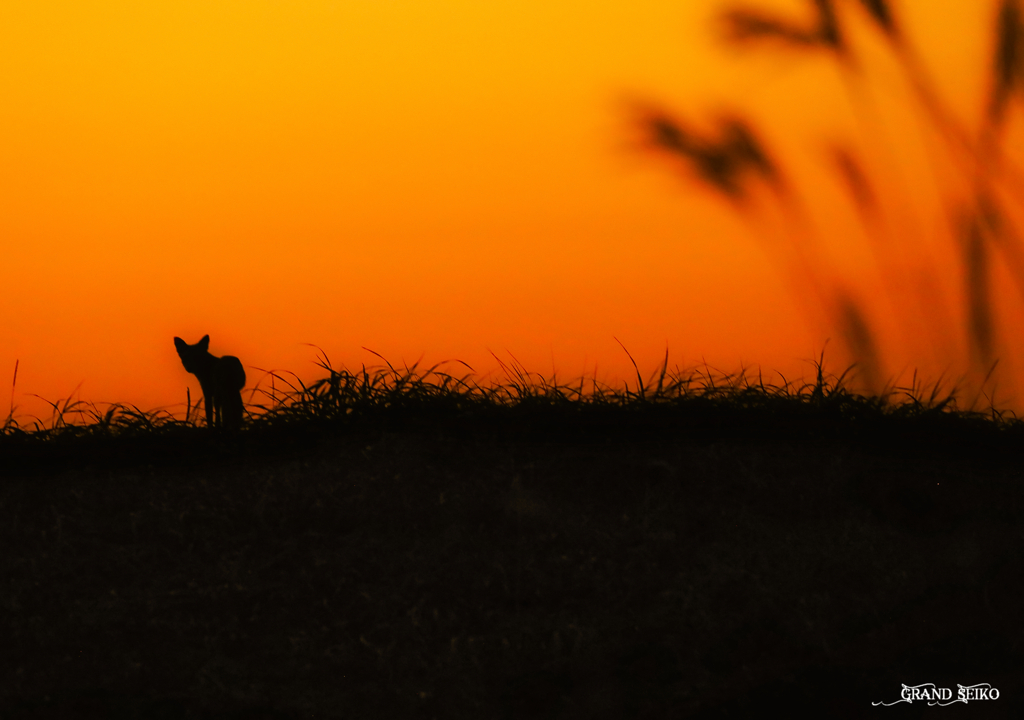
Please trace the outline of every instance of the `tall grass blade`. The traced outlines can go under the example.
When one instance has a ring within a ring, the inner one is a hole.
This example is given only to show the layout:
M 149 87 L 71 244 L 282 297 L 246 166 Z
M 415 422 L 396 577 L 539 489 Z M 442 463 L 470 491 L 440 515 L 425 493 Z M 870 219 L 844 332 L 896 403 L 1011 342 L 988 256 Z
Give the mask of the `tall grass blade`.
M 869 225 L 876 225 L 879 219 L 879 205 L 877 197 L 858 160 L 849 150 L 840 146 L 835 146 L 829 150 L 829 158 L 855 205 L 863 221 Z
M 770 41 L 782 46 L 797 49 L 827 49 L 843 59 L 848 59 L 848 54 L 833 0 L 810 0 L 814 17 L 809 27 L 803 27 L 783 19 L 745 8 L 729 8 L 720 15 L 721 35 L 726 42 L 739 45 Z
M 997 14 L 995 52 L 992 68 L 992 84 L 988 108 L 988 121 L 995 128 L 1001 125 L 1005 115 L 1005 109 L 1010 96 L 1015 90 L 1019 90 L 1021 82 L 1024 77 L 1024 30 L 1022 26 L 1020 9 L 1018 0 L 1002 0 Z
M 20 359 L 16 359 L 12 383 L 11 395 L 9 413 L 5 421 L 4 426 L 5 428 L 13 424 L 13 416 L 15 408 L 14 402 L 18 369 Z
M 887 0 L 860 0 L 860 3 L 872 19 L 878 26 L 886 37 L 896 46 L 900 46 L 902 42 L 901 33 L 893 12 L 889 5 Z
M 772 158 L 761 141 L 751 127 L 750 123 L 742 118 L 733 116 L 721 119 L 720 123 L 723 127 L 724 144 L 729 154 L 734 157 L 740 170 L 749 168 L 782 197 L 786 196 L 787 188 L 779 166 Z
M 361 348 L 382 359 L 388 366 L 395 375 L 397 375 L 397 372 L 388 360 L 383 356 L 377 352 L 365 347 Z
M 834 0 L 812 0 L 817 14 L 816 31 L 816 36 L 819 43 L 840 56 L 844 56 L 846 52 L 846 47 L 834 5 Z
M 962 236 L 964 259 L 965 284 L 967 292 L 968 314 L 968 332 L 975 360 L 983 367 L 990 363 L 993 350 L 994 332 L 989 293 L 989 263 L 988 250 L 985 243 L 985 229 L 983 225 L 983 219 L 973 212 L 963 224 Z
M 714 135 L 703 135 L 686 127 L 681 120 L 654 106 L 642 105 L 633 108 L 639 124 L 645 131 L 644 148 L 669 157 L 678 162 L 688 175 L 695 175 L 700 181 L 719 193 L 741 210 L 746 208 L 749 200 L 749 188 L 745 182 L 748 177 L 759 178 L 780 197 L 786 199 L 787 186 L 780 169 L 752 128 L 749 122 L 735 115 L 719 117 Z
M 799 27 L 778 18 L 760 12 L 742 8 L 731 8 L 720 14 L 720 30 L 722 39 L 728 43 L 740 45 L 758 42 L 773 41 L 785 46 L 800 48 L 810 47 L 818 41 L 815 33 Z
M 642 401 L 644 398 L 645 389 L 641 373 L 635 360 L 623 344 L 618 338 L 613 336 L 616 341 L 626 353 L 634 367 L 636 374 L 638 385 L 637 395 Z
M 878 393 L 882 386 L 882 373 L 880 357 L 870 326 L 856 302 L 846 295 L 841 293 L 838 304 L 842 331 L 847 344 L 860 369 L 866 385 L 872 393 Z

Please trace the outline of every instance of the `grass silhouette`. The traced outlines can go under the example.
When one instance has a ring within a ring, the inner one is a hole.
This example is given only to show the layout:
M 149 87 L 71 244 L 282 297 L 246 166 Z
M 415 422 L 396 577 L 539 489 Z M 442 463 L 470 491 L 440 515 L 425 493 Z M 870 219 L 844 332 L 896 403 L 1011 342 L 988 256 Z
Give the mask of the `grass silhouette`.
M 378 716 L 547 718 L 736 717 L 774 707 L 860 718 L 870 702 L 898 700 L 901 683 L 990 683 L 1004 694 L 991 708 L 1019 711 L 1021 553 L 1019 461 L 1023 424 L 1008 414 L 960 409 L 954 394 L 910 386 L 873 399 L 851 393 L 816 360 L 813 382 L 774 384 L 704 368 L 669 370 L 667 359 L 648 379 L 612 388 L 591 379 L 563 385 L 508 361 L 504 383 L 485 384 L 432 367 L 334 369 L 321 353 L 325 376 L 312 384 L 269 371 L 248 394 L 247 420 L 238 434 L 207 429 L 191 402 L 184 420 L 168 412 L 55 401 L 53 421 L 24 428 L 9 420 L 0 439 L 3 603 L 0 703 L 3 718 L 51 717 L 274 718 Z
M 617 423 L 628 417 L 644 424 L 706 425 L 715 417 L 714 431 L 734 435 L 747 431 L 783 437 L 794 432 L 848 439 L 875 434 L 879 440 L 899 433 L 924 434 L 941 425 L 951 427 L 967 448 L 984 436 L 1017 438 L 1024 424 L 1014 413 L 991 407 L 977 410 L 978 397 L 962 408 L 956 387 L 943 394 L 941 380 L 926 389 L 915 374 L 909 387 L 891 385 L 879 396 L 865 396 L 848 390 L 844 383 L 855 367 L 837 377 L 824 370 L 824 351 L 814 363 L 814 382 L 766 383 L 759 372 L 755 382 L 745 370 L 731 374 L 718 372 L 707 366 L 670 370 L 667 352 L 662 365 L 646 381 L 625 346 L 636 373 L 635 386 L 611 387 L 591 377 L 564 384 L 529 371 L 513 358 L 508 363 L 495 356 L 507 381 L 483 384 L 472 374 L 457 376 L 438 370 L 450 360 L 422 371 L 415 365 L 400 370 L 389 364 L 357 370 L 335 369 L 321 349 L 317 364 L 327 375 L 307 386 L 296 374 L 265 370 L 257 385 L 247 391 L 245 427 L 249 437 L 274 432 L 298 434 L 367 428 L 414 428 L 446 422 L 455 428 L 487 421 L 498 427 L 542 427 L 555 435 L 576 433 L 576 425 L 590 421 Z M 201 405 L 192 403 L 190 392 L 183 418 L 164 408 L 147 412 L 123 403 L 97 404 L 73 398 L 48 402 L 53 410 L 49 421 L 20 419 L 13 404 L 0 434 L 0 447 L 10 453 L 24 450 L 32 461 L 42 460 L 54 445 L 94 439 L 108 441 L 123 438 L 172 438 L 174 442 L 204 442 L 207 427 L 200 425 Z M 88 451 L 87 441 L 75 446 Z M 45 448 L 36 458 L 34 448 Z

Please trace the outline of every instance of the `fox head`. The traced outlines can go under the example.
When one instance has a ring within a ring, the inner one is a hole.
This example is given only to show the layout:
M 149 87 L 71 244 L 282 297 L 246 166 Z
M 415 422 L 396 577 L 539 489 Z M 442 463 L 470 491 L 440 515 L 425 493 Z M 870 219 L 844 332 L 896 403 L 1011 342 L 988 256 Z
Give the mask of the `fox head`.
M 209 335 L 205 335 L 199 342 L 193 345 L 186 344 L 179 336 L 174 338 L 175 347 L 179 355 L 186 370 L 191 373 L 195 373 L 195 361 L 208 355 L 208 349 L 210 340 Z

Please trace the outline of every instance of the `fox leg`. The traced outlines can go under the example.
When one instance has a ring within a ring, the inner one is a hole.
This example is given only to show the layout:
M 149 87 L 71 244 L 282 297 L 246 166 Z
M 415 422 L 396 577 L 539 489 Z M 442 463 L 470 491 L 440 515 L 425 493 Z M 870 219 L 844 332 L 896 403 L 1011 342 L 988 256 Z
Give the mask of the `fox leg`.
M 204 396 L 204 402 L 208 427 L 214 427 L 215 419 L 215 409 L 216 401 L 212 392 L 209 392 L 207 387 L 202 387 Z

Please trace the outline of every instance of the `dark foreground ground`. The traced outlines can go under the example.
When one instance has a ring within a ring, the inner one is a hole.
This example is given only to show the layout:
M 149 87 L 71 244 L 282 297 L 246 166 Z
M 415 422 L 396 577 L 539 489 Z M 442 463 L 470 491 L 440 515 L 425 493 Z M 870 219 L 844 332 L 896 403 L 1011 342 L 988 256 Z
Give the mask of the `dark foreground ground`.
M 8 452 L 0 491 L 0 718 L 750 718 L 780 709 L 793 717 L 1024 717 L 1024 538 L 1020 453 L 1011 446 L 957 446 L 933 439 L 880 443 L 766 432 L 736 433 L 671 425 L 634 432 L 619 418 L 580 433 L 516 432 L 478 427 L 387 429 L 213 438 L 197 429 L 185 438 L 78 450 Z M 1000 698 L 931 708 L 924 701 L 872 708 L 899 700 L 902 685 L 950 688 L 988 683 Z

